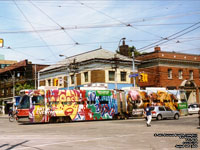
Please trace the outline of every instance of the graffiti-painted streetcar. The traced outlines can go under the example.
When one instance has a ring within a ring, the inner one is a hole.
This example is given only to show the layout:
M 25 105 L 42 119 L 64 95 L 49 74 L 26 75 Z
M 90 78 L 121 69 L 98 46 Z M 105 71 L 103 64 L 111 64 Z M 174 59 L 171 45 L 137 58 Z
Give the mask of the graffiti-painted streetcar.
M 40 123 L 43 122 L 68 122 L 75 121 L 94 120 L 117 119 L 123 119 L 131 117 L 138 116 L 142 117 L 144 110 L 148 104 L 154 106 L 158 106 L 163 105 L 172 109 L 173 110 L 178 110 L 177 103 L 174 101 L 177 99 L 173 92 L 169 92 L 163 89 L 154 89 L 140 90 L 77 90 L 57 90 L 53 89 L 49 90 L 23 90 L 18 108 L 18 122 Z
M 118 107 L 115 92 L 110 90 L 31 90 L 23 93 L 18 109 L 18 122 L 28 122 L 32 123 L 47 122 L 67 122 L 74 121 L 91 120 L 114 119 L 118 114 Z

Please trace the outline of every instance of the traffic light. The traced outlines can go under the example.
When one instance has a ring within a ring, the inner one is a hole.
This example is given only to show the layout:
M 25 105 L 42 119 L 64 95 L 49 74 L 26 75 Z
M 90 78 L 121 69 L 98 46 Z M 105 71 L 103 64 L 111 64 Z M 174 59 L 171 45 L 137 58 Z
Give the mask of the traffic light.
M 3 39 L 0 39 L 0 47 L 4 47 L 4 43 Z
M 148 74 L 144 73 L 140 73 L 140 82 L 148 82 Z
M 148 74 L 144 73 L 144 80 L 142 81 L 147 82 L 148 82 Z
M 58 78 L 54 78 L 54 81 L 53 84 L 54 82 L 53 86 L 58 86 Z

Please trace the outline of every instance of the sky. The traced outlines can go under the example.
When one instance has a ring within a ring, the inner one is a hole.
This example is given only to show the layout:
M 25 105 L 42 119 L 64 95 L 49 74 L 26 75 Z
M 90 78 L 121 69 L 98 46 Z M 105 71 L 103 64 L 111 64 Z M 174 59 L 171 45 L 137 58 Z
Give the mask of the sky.
M 160 46 L 162 51 L 166 51 L 200 55 L 200 0 L 0 0 L 0 39 L 4 39 L 4 47 L 0 49 L 0 55 L 4 55 L 6 60 L 15 60 L 19 61 L 27 59 L 35 64 L 54 64 L 68 57 L 96 49 L 101 48 L 115 52 L 121 43 L 121 38 L 126 38 L 126 44 L 130 46 L 135 46 L 138 51 L 143 52 L 152 52 L 155 46 Z M 59 55 L 65 55 L 61 58 Z

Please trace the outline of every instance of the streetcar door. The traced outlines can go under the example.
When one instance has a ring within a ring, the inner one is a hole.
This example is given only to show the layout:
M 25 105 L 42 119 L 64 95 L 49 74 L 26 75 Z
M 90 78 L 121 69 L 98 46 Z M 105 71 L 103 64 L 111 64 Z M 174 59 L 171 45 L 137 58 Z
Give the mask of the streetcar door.
M 45 122 L 45 107 L 44 96 L 40 95 L 33 95 L 31 98 L 31 105 L 30 112 L 29 116 L 31 120 L 31 122 Z

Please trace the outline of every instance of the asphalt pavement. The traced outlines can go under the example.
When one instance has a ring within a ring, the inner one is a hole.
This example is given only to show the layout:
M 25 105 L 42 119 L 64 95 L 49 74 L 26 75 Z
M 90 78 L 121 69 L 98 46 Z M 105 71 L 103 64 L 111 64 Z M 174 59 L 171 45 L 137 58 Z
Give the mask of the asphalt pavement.
M 81 122 L 45 124 L 19 124 L 16 122 L 10 122 L 5 118 L 9 117 L 4 115 L 0 117 L 0 149 L 3 150 L 49 150 L 61 150 L 65 149 L 76 150 L 135 150 L 159 150 L 161 149 L 166 150 L 171 149 L 176 150 L 181 149 L 185 150 L 189 148 L 180 148 L 186 141 L 185 146 L 198 146 L 197 148 L 191 148 L 189 149 L 195 150 L 199 149 L 199 138 L 200 129 L 198 129 L 198 115 L 183 116 L 178 120 L 163 120 L 159 121 L 155 120 L 152 120 L 152 127 L 147 127 L 144 119 L 111 120 L 107 121 L 89 121 Z M 192 138 L 186 138 L 187 135 L 192 136 Z M 196 144 L 192 141 L 197 141 Z

